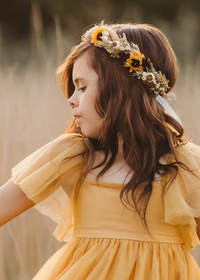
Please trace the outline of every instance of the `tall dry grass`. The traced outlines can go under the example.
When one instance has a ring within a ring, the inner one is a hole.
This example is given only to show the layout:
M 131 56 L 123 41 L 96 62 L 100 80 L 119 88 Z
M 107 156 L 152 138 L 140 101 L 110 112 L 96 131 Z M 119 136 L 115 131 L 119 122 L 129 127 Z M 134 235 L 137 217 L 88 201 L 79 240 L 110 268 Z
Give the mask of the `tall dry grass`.
M 0 47 L 0 57 L 3 62 L 0 66 L 0 156 L 1 160 L 0 177 L 0 184 L 5 183 L 11 176 L 11 168 L 25 157 L 46 143 L 60 135 L 63 131 L 67 121 L 70 117 L 70 110 L 65 99 L 62 95 L 55 79 L 55 70 L 67 52 L 66 49 L 71 47 L 73 43 L 68 39 L 69 35 L 65 35 L 66 39 L 64 43 L 59 24 L 59 18 L 55 16 L 56 30 L 56 34 L 51 41 L 44 40 L 42 33 L 42 26 L 39 13 L 37 7 L 33 7 L 33 20 L 34 32 L 29 59 L 22 63 L 17 60 L 11 63 L 5 57 L 11 55 L 6 48 Z M 54 226 L 53 222 L 39 214 L 33 208 L 15 219 L 0 229 L 0 280 L 26 280 L 31 279 L 38 270 L 51 255 L 62 245 L 53 238 L 52 234 Z M 181 71 L 177 86 L 174 90 L 177 94 L 178 102 L 169 102 L 180 116 L 187 130 L 189 135 L 193 135 L 193 141 L 200 145 L 200 134 L 198 122 L 200 115 L 199 110 L 200 98 L 199 93 L 200 83 L 199 79 L 200 75 L 200 61 L 198 57 L 195 65 L 188 65 Z M 200 265 L 200 260 L 199 249 L 192 253 Z
M 0 175 L 0 185 L 3 185 L 11 176 L 11 168 L 28 155 L 38 148 L 62 134 L 70 118 L 71 114 L 67 101 L 62 94 L 58 85 L 55 74 L 56 69 L 67 54 L 74 43 L 68 33 L 62 38 L 61 29 L 59 23 L 59 18 L 55 15 L 55 35 L 48 36 L 44 36 L 42 24 L 38 7 L 33 5 L 33 33 L 31 42 L 25 42 L 21 45 L 17 45 L 12 49 L 4 45 L 0 45 L 0 153 L 1 162 Z M 48 258 L 59 248 L 63 245 L 51 236 L 54 229 L 54 223 L 31 209 L 6 225 L 0 229 L 0 280 L 11 280 L 16 279 L 25 280 L 31 279 Z
M 0 180 L 1 185 L 7 181 L 11 175 L 10 170 L 16 163 L 41 146 L 63 133 L 64 128 L 69 117 L 69 109 L 66 101 L 55 82 L 55 65 L 52 65 L 50 58 L 42 69 L 35 68 L 30 65 L 27 66 L 25 71 L 19 72 L 17 68 L 13 67 L 6 72 L 1 71 L 0 86 L 1 84 L 0 103 L 0 118 L 1 122 L 0 129 L 0 153 L 1 157 Z M 0 231 L 0 242 L 1 246 L 0 255 L 0 279 L 10 280 L 13 279 L 30 279 L 39 268 L 45 261 L 60 245 L 51 237 L 52 227 L 46 219 L 38 215 L 33 209 L 17 218 L 4 227 Z

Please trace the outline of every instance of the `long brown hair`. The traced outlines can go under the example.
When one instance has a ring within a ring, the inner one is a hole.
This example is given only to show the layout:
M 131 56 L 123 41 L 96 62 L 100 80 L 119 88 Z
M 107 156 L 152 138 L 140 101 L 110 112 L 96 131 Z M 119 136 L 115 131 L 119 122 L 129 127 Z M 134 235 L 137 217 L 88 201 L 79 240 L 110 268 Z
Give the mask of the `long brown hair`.
M 176 146 L 183 144 L 183 137 L 184 131 L 181 125 L 169 115 L 165 111 L 161 105 L 156 101 L 155 96 L 141 81 L 134 77 L 132 77 L 119 59 L 112 58 L 105 49 L 94 46 L 90 41 L 85 41 L 74 47 L 72 51 L 64 63 L 58 70 L 60 74 L 60 79 L 63 92 L 68 99 L 73 94 L 74 88 L 72 77 L 73 64 L 83 53 L 87 52 L 88 56 L 88 62 L 92 69 L 98 74 L 99 78 L 98 84 L 99 88 L 99 93 L 96 100 L 96 110 L 103 120 L 99 138 L 95 141 L 91 139 L 85 139 L 87 150 L 85 155 L 89 156 L 89 162 L 83 178 L 90 172 L 93 167 L 95 149 L 102 149 L 105 153 L 105 159 L 99 166 L 105 165 L 97 177 L 97 179 L 109 169 L 113 163 L 118 151 L 118 135 L 120 134 L 123 140 L 123 152 L 124 160 L 134 172 L 128 183 L 124 184 L 120 194 L 121 202 L 134 208 L 140 216 L 146 228 L 148 229 L 146 219 L 146 210 L 152 191 L 152 184 L 156 173 L 163 176 L 168 174 L 169 177 L 163 189 L 163 195 L 176 176 L 178 171 L 177 163 L 183 168 L 188 169 L 184 164 L 177 161 L 175 150 Z M 161 31 L 154 27 L 144 24 L 120 24 L 111 26 L 119 36 L 125 33 L 128 41 L 137 44 L 145 57 L 150 59 L 157 71 L 161 71 L 169 81 L 169 85 L 172 89 L 176 81 L 178 69 L 176 57 L 168 41 Z M 168 154 L 174 155 L 175 161 L 164 165 L 158 160 Z M 68 131 L 69 132 L 81 133 L 80 129 L 73 123 Z M 108 154 L 112 156 L 108 159 Z

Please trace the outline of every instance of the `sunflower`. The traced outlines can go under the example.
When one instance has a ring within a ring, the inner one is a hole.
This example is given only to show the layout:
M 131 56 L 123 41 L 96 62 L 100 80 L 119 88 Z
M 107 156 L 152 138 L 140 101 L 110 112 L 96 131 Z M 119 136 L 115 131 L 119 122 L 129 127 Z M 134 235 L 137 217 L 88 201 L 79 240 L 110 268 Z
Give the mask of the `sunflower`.
M 98 41 L 101 41 L 101 37 L 104 35 L 105 29 L 102 27 L 98 27 L 100 28 L 96 28 L 92 34 L 91 37 L 91 41 L 94 45 L 98 46 L 98 44 L 99 46 Z
M 136 59 L 140 61 L 141 63 L 143 61 L 144 55 L 139 52 L 135 51 L 132 51 L 130 54 L 130 59 Z
M 143 60 L 144 56 L 144 55 L 139 52 L 134 51 L 133 50 L 130 54 L 129 58 L 126 61 L 124 65 L 125 67 L 129 67 L 130 68 L 129 72 L 131 72 L 139 70 L 144 70 L 144 69 L 142 65 Z

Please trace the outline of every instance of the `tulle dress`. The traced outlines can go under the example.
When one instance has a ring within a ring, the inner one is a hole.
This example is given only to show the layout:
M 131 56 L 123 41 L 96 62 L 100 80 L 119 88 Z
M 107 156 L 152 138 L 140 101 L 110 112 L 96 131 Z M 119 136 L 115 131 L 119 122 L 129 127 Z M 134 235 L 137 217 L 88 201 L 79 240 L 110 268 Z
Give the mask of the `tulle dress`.
M 147 208 L 147 221 L 151 235 L 146 232 L 137 214 L 123 206 L 118 196 L 123 185 L 114 183 L 105 182 L 87 178 L 80 184 L 79 175 L 83 172 L 82 155 L 85 149 L 84 138 L 76 134 L 63 134 L 58 138 L 40 149 L 21 162 L 13 169 L 12 181 L 19 185 L 28 198 L 37 204 L 37 209 L 58 223 L 54 233 L 55 237 L 60 240 L 67 240 L 66 244 L 52 256 L 36 275 L 33 280 L 148 280 L 200 280 L 200 271 L 189 250 L 197 245 L 199 241 L 196 232 L 196 225 L 194 217 L 200 217 L 200 179 L 180 168 L 177 177 L 168 190 L 163 201 L 161 198 L 162 188 L 165 181 L 164 177 L 161 182 L 153 182 L 153 191 Z M 200 147 L 188 142 L 187 144 L 176 148 L 176 154 L 179 160 L 185 163 L 200 178 Z M 172 155 L 168 161 L 173 161 Z

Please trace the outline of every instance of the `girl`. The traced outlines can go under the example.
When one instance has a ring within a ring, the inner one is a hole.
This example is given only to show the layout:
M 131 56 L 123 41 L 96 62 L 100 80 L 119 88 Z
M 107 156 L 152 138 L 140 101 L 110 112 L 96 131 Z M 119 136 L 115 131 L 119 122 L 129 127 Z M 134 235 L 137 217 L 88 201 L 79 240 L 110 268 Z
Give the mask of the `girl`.
M 40 149 L 18 164 L 13 170 L 11 180 L 0 189 L 0 224 L 2 225 L 19 214 L 36 204 L 39 210 L 58 222 L 54 235 L 60 240 L 68 241 L 44 266 L 34 278 L 36 280 L 53 280 L 57 279 L 68 280 L 147 280 L 200 280 L 200 270 L 188 251 L 199 243 L 195 224 L 199 224 L 200 208 L 200 148 L 183 140 L 184 131 L 177 116 L 165 101 L 176 81 L 177 73 L 177 63 L 175 55 L 166 38 L 159 30 L 152 26 L 140 24 L 119 24 L 108 26 L 103 23 L 87 31 L 82 38 L 82 42 L 73 48 L 71 53 L 59 70 L 62 88 L 73 110 L 73 122 L 68 132 Z

